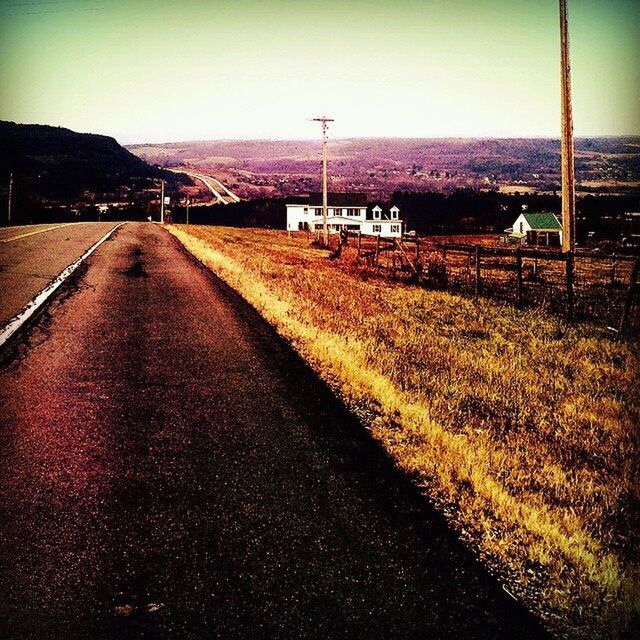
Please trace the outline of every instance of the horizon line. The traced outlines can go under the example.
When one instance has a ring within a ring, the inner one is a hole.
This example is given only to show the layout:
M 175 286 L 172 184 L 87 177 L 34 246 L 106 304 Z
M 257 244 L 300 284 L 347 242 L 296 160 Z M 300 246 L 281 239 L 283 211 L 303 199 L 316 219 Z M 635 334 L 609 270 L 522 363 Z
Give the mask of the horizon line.
M 278 136 L 193 138 L 153 141 L 119 141 L 123 139 L 116 134 L 93 131 L 79 131 L 68 126 L 38 122 L 23 122 L 7 119 L 0 119 L 1 122 L 27 126 L 44 126 L 63 129 L 82 134 L 100 135 L 113 138 L 124 147 L 178 144 L 224 142 L 306 142 L 319 141 L 319 137 L 314 136 L 298 137 L 286 137 Z M 515 135 L 493 134 L 474 134 L 470 135 L 458 134 L 424 135 L 362 135 L 330 137 L 328 142 L 358 140 L 496 140 L 560 140 L 560 133 L 556 134 L 527 134 Z M 601 133 L 575 134 L 575 139 L 580 140 L 594 138 L 640 138 L 640 132 L 628 133 Z
M 420 136 L 371 135 L 330 137 L 328 142 L 358 140 L 463 140 L 467 141 L 484 140 L 560 140 L 560 135 L 539 135 L 442 135 Z M 170 140 L 139 142 L 125 142 L 119 143 L 126 147 L 177 144 L 227 142 L 321 142 L 319 137 L 226 137 L 219 138 L 197 138 L 177 140 Z M 632 133 L 614 134 L 576 134 L 574 139 L 579 140 L 598 138 L 621 138 L 640 139 L 640 133 Z

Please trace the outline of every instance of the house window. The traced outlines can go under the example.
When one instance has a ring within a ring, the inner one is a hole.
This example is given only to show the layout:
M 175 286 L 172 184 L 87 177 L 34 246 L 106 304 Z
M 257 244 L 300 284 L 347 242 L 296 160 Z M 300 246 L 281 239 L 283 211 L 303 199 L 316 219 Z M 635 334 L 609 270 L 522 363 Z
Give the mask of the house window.
M 391 211 L 391 215 L 392 219 L 398 219 L 398 210 L 394 208 L 392 208 Z
M 342 210 L 343 209 L 338 208 L 334 208 L 333 211 L 334 215 L 337 216 L 341 216 Z
M 315 208 L 314 211 L 315 216 L 322 216 L 323 210 L 322 208 Z
M 392 225 L 391 226 L 391 232 L 393 233 L 397 233 L 401 230 L 400 229 L 399 225 L 395 224 L 394 224 Z
M 382 227 L 380 224 L 374 224 L 372 228 L 373 228 L 373 233 L 381 233 Z
M 381 211 L 379 208 L 375 208 L 373 211 L 374 220 L 375 219 L 380 219 L 381 215 Z
M 307 215 L 308 213 L 308 207 L 304 207 L 303 213 L 305 214 L 303 215 Z
M 347 216 L 352 217 L 357 217 L 358 215 L 358 209 L 354 208 L 348 208 L 347 211 Z

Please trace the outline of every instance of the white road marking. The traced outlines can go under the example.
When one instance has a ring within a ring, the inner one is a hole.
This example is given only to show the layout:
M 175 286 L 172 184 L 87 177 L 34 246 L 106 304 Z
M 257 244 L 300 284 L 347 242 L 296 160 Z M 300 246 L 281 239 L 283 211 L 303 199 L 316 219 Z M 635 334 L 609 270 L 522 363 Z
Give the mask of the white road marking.
M 104 236 L 93 245 L 79 258 L 67 267 L 53 280 L 6 325 L 0 332 L 0 350 L 42 306 L 73 272 L 103 243 L 124 223 L 120 223 L 107 232 Z

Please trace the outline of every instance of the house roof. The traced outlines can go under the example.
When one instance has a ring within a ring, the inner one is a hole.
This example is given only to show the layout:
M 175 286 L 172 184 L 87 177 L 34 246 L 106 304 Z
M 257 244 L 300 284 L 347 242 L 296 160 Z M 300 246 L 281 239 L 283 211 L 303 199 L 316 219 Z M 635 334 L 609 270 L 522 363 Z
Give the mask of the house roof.
M 554 213 L 535 213 L 523 212 L 523 215 L 530 226 L 532 230 L 561 230 L 562 226 Z
M 367 194 L 363 193 L 348 193 L 328 192 L 328 206 L 349 207 L 349 206 L 358 207 L 363 207 L 367 205 Z M 308 199 L 310 206 L 322 206 L 322 192 L 311 192 Z
M 373 201 L 368 207 L 366 213 L 366 220 L 374 220 L 373 211 L 377 206 L 381 211 L 381 220 L 391 220 L 391 212 L 390 214 L 391 207 L 388 203 L 384 203 L 379 201 Z

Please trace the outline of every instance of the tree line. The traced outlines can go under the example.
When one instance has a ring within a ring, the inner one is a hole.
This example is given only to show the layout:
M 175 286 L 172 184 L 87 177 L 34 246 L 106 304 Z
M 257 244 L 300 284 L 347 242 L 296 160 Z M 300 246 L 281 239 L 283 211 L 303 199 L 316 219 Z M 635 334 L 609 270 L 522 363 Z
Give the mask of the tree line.
M 512 225 L 518 215 L 523 211 L 561 213 L 561 200 L 558 194 L 506 194 L 495 191 L 481 191 L 470 189 L 460 189 L 448 194 L 437 192 L 394 192 L 389 205 L 397 205 L 407 230 L 413 230 L 420 234 L 499 233 Z M 615 195 L 588 195 L 577 198 L 577 231 L 579 239 L 584 240 L 591 231 L 599 238 L 614 240 L 627 230 L 628 222 L 625 217 L 626 212 L 640 212 L 640 195 L 629 196 Z M 260 198 L 233 204 L 190 208 L 190 223 L 246 227 L 286 228 L 286 198 Z M 173 217 L 176 222 L 184 222 L 187 214 L 183 206 L 173 211 Z
M 505 194 L 494 191 L 481 191 L 470 189 L 459 189 L 452 193 L 430 192 L 421 193 L 400 191 L 393 194 L 388 204 L 398 206 L 407 231 L 413 230 L 422 235 L 439 234 L 456 234 L 499 233 L 511 226 L 521 211 L 561 213 L 561 200 L 557 194 Z M 629 219 L 624 215 L 630 212 L 640 212 L 640 195 L 585 195 L 577 199 L 577 232 L 580 243 L 593 234 L 596 238 L 614 241 L 629 233 Z M 258 198 L 226 205 L 218 204 L 189 207 L 189 222 L 193 224 L 284 229 L 286 225 L 286 198 Z M 100 214 L 96 205 L 81 205 L 76 208 L 50 206 L 46 207 L 34 201 L 28 202 L 22 201 L 14 209 L 14 223 L 24 223 L 81 220 L 142 220 L 159 218 L 159 204 L 149 200 Z M 177 223 L 186 222 L 186 208 L 181 205 L 169 208 L 167 219 Z

